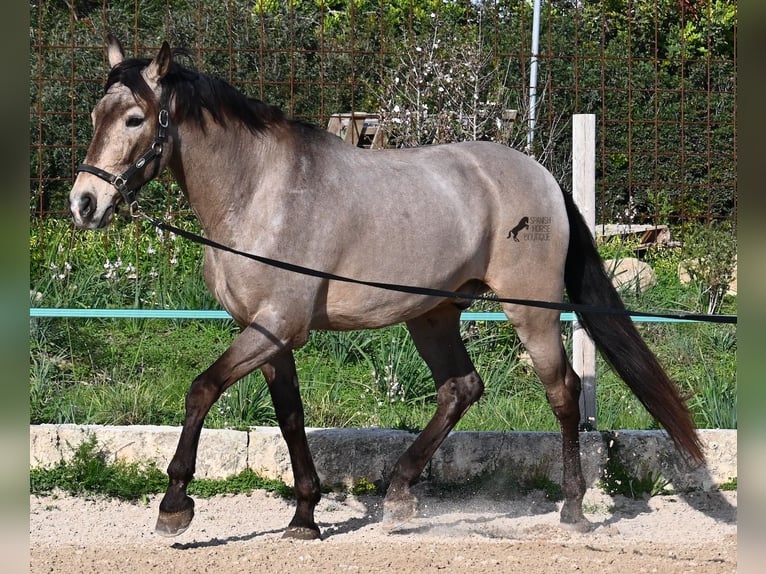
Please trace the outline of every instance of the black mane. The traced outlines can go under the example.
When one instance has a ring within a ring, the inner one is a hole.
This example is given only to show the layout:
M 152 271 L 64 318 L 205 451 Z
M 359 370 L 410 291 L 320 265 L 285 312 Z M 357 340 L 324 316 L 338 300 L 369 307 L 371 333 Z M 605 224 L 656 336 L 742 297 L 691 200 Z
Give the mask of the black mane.
M 187 119 L 196 122 L 203 130 L 205 121 L 203 111 L 207 110 L 216 122 L 224 126 L 232 119 L 240 121 L 253 132 L 261 132 L 272 125 L 286 121 L 286 117 L 280 108 L 246 96 L 224 80 L 196 72 L 179 64 L 174 60 L 168 73 L 161 81 L 164 90 L 169 90 L 168 95 L 175 98 L 176 103 L 172 121 L 179 123 Z M 141 100 L 153 107 L 157 107 L 156 99 L 141 75 L 141 71 L 149 65 L 151 60 L 147 58 L 132 58 L 125 60 L 111 70 L 106 82 L 105 91 L 116 83 L 121 83 L 130 89 L 136 98 Z M 174 50 L 174 55 L 187 54 L 184 50 Z

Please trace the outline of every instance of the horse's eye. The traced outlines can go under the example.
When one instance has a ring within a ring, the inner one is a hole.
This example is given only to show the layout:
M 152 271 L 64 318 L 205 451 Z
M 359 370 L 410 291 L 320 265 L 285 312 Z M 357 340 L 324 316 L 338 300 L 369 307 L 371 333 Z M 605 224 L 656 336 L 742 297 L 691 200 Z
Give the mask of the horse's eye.
M 137 127 L 141 126 L 144 122 L 144 118 L 140 116 L 130 116 L 126 121 L 126 126 L 130 128 Z

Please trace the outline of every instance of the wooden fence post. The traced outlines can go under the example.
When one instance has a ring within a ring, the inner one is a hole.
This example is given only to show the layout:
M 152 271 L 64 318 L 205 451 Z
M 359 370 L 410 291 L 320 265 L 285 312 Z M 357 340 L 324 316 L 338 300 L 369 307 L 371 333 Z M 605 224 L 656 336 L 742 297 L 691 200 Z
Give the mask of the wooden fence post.
M 572 187 L 574 201 L 592 232 L 595 233 L 595 114 L 574 114 L 572 123 L 573 151 L 572 155 L 573 181 Z M 579 322 L 575 321 L 573 325 L 573 368 L 580 377 L 582 384 L 580 399 L 580 430 L 595 430 L 597 426 L 596 391 L 596 364 L 595 345 Z

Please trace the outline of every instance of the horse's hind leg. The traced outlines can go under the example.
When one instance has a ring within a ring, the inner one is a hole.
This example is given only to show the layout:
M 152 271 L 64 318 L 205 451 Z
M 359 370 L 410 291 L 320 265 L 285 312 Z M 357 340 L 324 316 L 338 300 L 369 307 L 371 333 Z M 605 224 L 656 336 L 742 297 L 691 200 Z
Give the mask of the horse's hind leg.
M 471 404 L 477 401 L 483 392 L 483 384 L 474 367 L 460 337 L 459 326 L 460 311 L 450 303 L 407 323 L 411 335 L 419 352 L 431 370 L 437 389 L 437 410 L 432 419 L 395 465 L 393 476 L 384 501 L 384 524 L 394 526 L 408 520 L 415 514 L 417 501 L 410 490 L 437 449 Z
M 562 437 L 563 489 L 565 499 L 561 512 L 561 522 L 572 525 L 579 530 L 588 530 L 589 524 L 582 513 L 582 502 L 586 487 L 581 468 L 579 441 L 579 408 L 580 380 L 568 361 L 561 338 L 559 314 L 555 311 L 509 306 L 505 308 L 506 314 L 514 325 L 533 362 L 534 368 L 544 386 L 547 399 L 560 425 Z
M 299 392 L 297 375 L 292 351 L 284 351 L 261 368 L 268 384 L 279 425 L 284 439 L 287 445 L 293 470 L 296 499 L 296 512 L 284 534 L 284 538 L 311 539 L 319 538 L 320 531 L 314 520 L 314 510 L 320 498 L 320 484 L 309 449 L 304 424 L 304 412 Z

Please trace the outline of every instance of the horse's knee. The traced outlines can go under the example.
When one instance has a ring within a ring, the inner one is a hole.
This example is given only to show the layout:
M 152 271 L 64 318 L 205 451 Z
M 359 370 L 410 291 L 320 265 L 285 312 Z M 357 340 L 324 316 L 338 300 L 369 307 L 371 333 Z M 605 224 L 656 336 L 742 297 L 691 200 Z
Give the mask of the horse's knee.
M 465 378 L 464 378 L 462 383 L 464 392 L 470 405 L 478 401 L 484 393 L 484 383 L 477 373 L 474 371 Z
M 579 401 L 579 397 L 581 392 L 581 380 L 579 376 L 575 373 L 571 366 L 567 366 L 567 371 L 565 376 L 564 385 L 570 396 L 575 400 Z
M 462 415 L 465 410 L 471 405 L 479 400 L 484 390 L 484 383 L 476 372 L 474 371 L 465 376 L 448 379 L 439 389 L 437 395 L 437 403 L 440 408 L 445 408 L 449 410 L 455 409 L 458 415 Z
M 579 376 L 569 367 L 562 383 L 560 384 L 546 388 L 546 396 L 553 412 L 559 421 L 567 421 L 575 417 L 579 422 L 579 400 L 581 388 L 581 382 Z
M 187 413 L 195 413 L 201 410 L 206 412 L 210 407 L 220 396 L 220 386 L 201 375 L 201 376 L 194 380 L 186 394 L 185 401 L 185 405 Z

